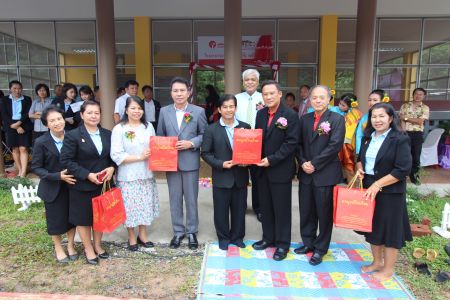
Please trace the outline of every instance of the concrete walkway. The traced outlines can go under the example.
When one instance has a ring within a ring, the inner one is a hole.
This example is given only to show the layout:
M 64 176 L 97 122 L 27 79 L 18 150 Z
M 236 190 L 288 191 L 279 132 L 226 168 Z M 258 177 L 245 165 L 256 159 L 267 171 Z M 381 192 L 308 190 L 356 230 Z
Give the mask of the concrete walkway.
M 166 181 L 162 179 L 157 179 L 157 185 L 160 202 L 160 215 L 149 228 L 149 237 L 152 242 L 168 243 L 173 235 L 171 224 L 170 213 L 168 189 Z M 200 188 L 198 201 L 199 207 L 199 221 L 200 219 L 198 239 L 200 243 L 218 240 L 214 229 L 213 216 L 212 188 Z M 248 207 L 246 217 L 246 240 L 259 240 L 262 236 L 262 228 L 251 208 L 251 188 L 248 189 Z M 293 199 L 292 214 L 292 242 L 297 242 L 301 241 L 300 234 L 298 198 L 298 184 L 294 182 L 292 198 Z M 363 237 L 355 233 L 351 230 L 334 228 L 333 232 L 332 241 L 339 242 L 359 243 L 364 241 Z M 125 227 L 121 227 L 111 234 L 105 234 L 103 240 L 108 241 L 124 242 L 127 241 L 127 233 Z

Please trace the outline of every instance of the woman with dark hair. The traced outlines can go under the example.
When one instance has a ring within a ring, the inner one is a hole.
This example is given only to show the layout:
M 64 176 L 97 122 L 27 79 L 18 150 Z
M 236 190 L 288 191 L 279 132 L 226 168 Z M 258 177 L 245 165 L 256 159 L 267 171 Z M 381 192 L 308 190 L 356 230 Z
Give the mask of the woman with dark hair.
M 80 87 L 79 92 L 80 98 L 81 98 L 83 102 L 89 100 L 94 100 L 94 94 L 92 90 L 88 85 L 83 85 L 85 86 Z M 79 110 L 74 112 L 74 116 L 73 118 L 75 122 L 79 127 L 82 123 L 82 121 L 81 117 L 80 112 Z
M 412 236 L 406 208 L 406 178 L 409 173 L 411 166 L 410 146 L 408 137 L 401 128 L 399 119 L 392 105 L 385 103 L 376 103 L 369 111 L 369 122 L 365 130 L 357 165 L 357 173 L 360 179 L 363 179 L 363 187 L 367 189 L 366 199 L 375 199 L 375 209 L 372 224 L 372 232 L 364 234 L 367 242 L 371 244 L 373 259 L 372 264 L 361 267 L 362 274 L 374 272 L 373 277 L 380 281 L 390 279 L 393 275 L 399 249 L 405 246 L 405 241 L 412 241 Z
M 213 86 L 209 84 L 204 87 L 208 91 L 208 95 L 205 100 L 206 101 L 205 112 L 208 123 L 209 124 L 213 123 L 219 119 L 218 106 L 219 96 L 214 86 Z
M 29 117 L 34 123 L 34 129 L 32 133 L 32 139 L 34 144 L 35 139 L 41 136 L 49 130 L 41 121 L 41 115 L 45 108 L 51 104 L 50 93 L 49 88 L 45 83 L 41 83 L 35 86 L 35 92 L 38 97 L 37 99 L 33 100 L 29 113 Z
M 29 117 L 29 112 L 32 102 L 30 97 L 22 95 L 22 82 L 14 80 L 9 83 L 10 95 L 6 97 L 4 97 L 0 104 L 0 110 L 2 118 L 2 123 L 7 146 L 12 149 L 12 154 L 15 166 L 17 168 L 19 177 L 25 177 L 27 172 L 28 160 L 28 148 L 31 146 L 32 132 L 33 125 Z
M 65 130 L 68 131 L 75 128 L 79 125 L 74 118 L 75 114 L 70 106 L 76 102 L 76 98 L 78 94 L 77 92 L 77 88 L 74 84 L 70 83 L 64 83 L 62 90 L 62 97 L 56 99 L 52 101 L 52 104 L 64 110 L 64 117 L 66 124 Z
M 356 141 L 355 145 L 356 155 L 358 155 L 360 151 L 361 143 L 361 141 L 364 135 L 364 131 L 368 123 L 368 112 L 363 115 L 362 116 L 357 126 L 355 136 L 356 134 Z M 384 90 L 380 89 L 376 89 L 372 91 L 371 92 L 368 97 L 368 102 L 369 110 L 374 104 L 378 103 L 383 102 L 389 102 L 389 97 L 386 95 Z
M 121 189 L 127 218 L 125 222 L 128 232 L 128 250 L 137 252 L 139 243 L 146 248 L 153 247 L 153 243 L 148 239 L 146 226 L 151 225 L 154 219 L 159 216 L 159 200 L 155 180 L 153 174 L 148 168 L 148 161 L 150 158 L 149 141 L 151 136 L 155 136 L 155 132 L 151 123 L 146 121 L 144 103 L 141 99 L 135 96 L 130 96 L 126 101 L 125 112 L 120 123 L 113 128 L 111 140 L 111 157 L 118 166 L 117 181 L 118 185 Z M 138 226 L 138 235 L 136 239 L 134 230 Z
M 350 182 L 355 172 L 355 143 L 356 139 L 355 132 L 359 122 L 362 115 L 361 111 L 357 109 L 358 105 L 358 101 L 357 96 L 351 93 L 343 94 L 339 100 L 338 106 L 334 106 L 330 108 L 330 110 L 340 114 L 345 118 L 345 124 L 346 130 L 344 143 L 343 147 L 339 153 L 339 158 L 342 164 L 343 170 L 343 174 L 347 181 Z
M 73 185 L 76 181 L 73 175 L 69 175 L 60 162 L 60 153 L 64 140 L 64 131 L 65 123 L 61 109 L 52 105 L 45 108 L 42 112 L 41 121 L 44 126 L 50 130 L 36 139 L 33 149 L 31 168 L 36 175 L 40 178 L 37 194 L 44 201 L 48 235 L 52 237 L 57 262 L 63 264 L 78 259 L 78 255 L 74 247 L 75 226 L 68 222 L 69 214 L 69 192 L 68 185 Z M 66 254 L 61 244 L 61 235 L 67 233 L 68 242 L 67 246 L 68 256 Z
M 92 199 L 101 194 L 103 182 L 111 180 L 116 167 L 110 157 L 110 151 L 111 131 L 98 126 L 101 116 L 100 104 L 96 101 L 88 100 L 83 103 L 80 109 L 83 124 L 67 133 L 64 140 L 64 144 L 61 153 L 61 164 L 74 176 L 77 181 L 74 185 L 70 186 L 69 193 L 70 204 L 69 207 L 69 222 L 76 226 L 84 247 L 87 263 L 92 264 L 98 264 L 98 257 L 104 259 L 108 258 L 109 254 L 102 248 L 101 242 L 102 232 L 93 231 L 94 246 L 91 242 L 91 234 L 93 222 Z

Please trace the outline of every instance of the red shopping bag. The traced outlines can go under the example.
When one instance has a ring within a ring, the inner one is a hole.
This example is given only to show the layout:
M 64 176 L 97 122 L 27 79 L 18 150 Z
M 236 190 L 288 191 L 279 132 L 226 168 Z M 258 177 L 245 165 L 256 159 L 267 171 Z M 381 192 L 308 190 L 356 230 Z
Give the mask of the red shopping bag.
M 96 197 L 92 198 L 93 218 L 93 230 L 100 232 L 111 232 L 115 230 L 118 226 L 124 223 L 126 219 L 126 215 L 122 196 L 120 188 L 111 188 L 109 181 L 103 184 L 102 194 Z
M 333 205 L 334 209 L 333 216 L 333 221 L 336 227 L 346 228 L 364 232 L 372 232 L 372 222 L 375 206 L 375 199 L 366 200 L 364 196 L 366 190 L 362 188 L 362 183 L 360 180 L 360 188 L 352 188 L 358 176 L 355 176 L 347 187 L 335 186 L 333 192 Z

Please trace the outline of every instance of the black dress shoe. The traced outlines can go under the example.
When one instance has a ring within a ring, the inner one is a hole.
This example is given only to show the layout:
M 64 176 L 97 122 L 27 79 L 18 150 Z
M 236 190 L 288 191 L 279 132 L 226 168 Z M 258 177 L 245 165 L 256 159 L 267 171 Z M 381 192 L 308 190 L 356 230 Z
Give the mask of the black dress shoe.
M 314 251 L 314 249 L 307 246 L 301 246 L 301 247 L 294 249 L 294 251 L 295 253 L 300 255 L 302 254 L 306 254 Z
M 62 259 L 55 258 L 57 259 L 55 260 L 59 263 L 58 264 L 64 265 L 69 263 L 69 259 L 67 256 Z
M 260 222 L 262 222 L 262 213 L 256 213 L 257 220 Z
M 317 252 L 314 252 L 311 258 L 310 259 L 309 264 L 314 265 L 312 266 L 320 265 L 318 264 L 322 263 L 322 259 L 324 255 L 321 254 Z
M 233 244 L 240 248 L 244 248 L 246 247 L 245 243 L 241 240 L 237 241 L 234 241 L 230 243 Z
M 181 244 L 181 242 L 184 238 L 185 237 L 184 235 L 178 236 L 175 235 L 172 239 L 169 245 L 169 248 L 174 249 L 179 248 Z
M 98 258 L 103 259 L 108 259 L 110 256 L 108 252 L 106 251 L 105 251 L 102 253 L 98 253 L 95 251 L 96 255 L 97 254 Z
M 139 250 L 139 247 L 137 243 L 132 245 L 128 243 L 128 245 L 127 249 L 130 251 L 135 252 Z
M 154 243 L 150 242 L 152 241 L 143 242 L 139 237 L 138 235 L 137 239 L 137 243 L 141 245 L 145 248 L 150 248 L 154 247 Z
M 450 244 L 447 244 L 444 248 L 445 251 L 448 256 L 450 257 Z
M 76 261 L 79 257 L 78 253 L 76 253 L 72 255 L 68 254 L 70 255 L 68 256 L 70 261 Z
M 198 242 L 196 236 L 196 234 L 188 234 L 188 246 L 190 250 L 196 250 L 198 247 Z
M 94 265 L 98 265 L 99 261 L 98 257 L 93 258 L 95 259 L 90 259 L 86 257 L 86 260 L 87 264 Z
M 273 259 L 276 261 L 280 261 L 286 258 L 289 250 L 288 249 L 278 248 L 277 248 L 273 256 Z
M 227 241 L 219 241 L 218 246 L 219 244 L 219 249 L 224 250 L 222 251 L 226 251 L 228 250 L 229 242 Z
M 269 247 L 273 246 L 273 244 L 271 243 L 269 243 L 263 240 L 261 240 L 259 241 L 254 243 L 252 246 L 254 249 L 255 250 L 263 250 Z

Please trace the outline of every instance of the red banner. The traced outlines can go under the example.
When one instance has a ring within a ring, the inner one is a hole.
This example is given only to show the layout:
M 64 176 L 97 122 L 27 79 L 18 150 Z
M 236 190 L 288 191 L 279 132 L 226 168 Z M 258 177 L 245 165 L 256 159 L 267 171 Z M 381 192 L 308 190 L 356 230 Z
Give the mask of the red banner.
M 255 164 L 260 163 L 261 159 L 262 145 L 262 129 L 252 129 L 234 128 L 233 147 L 233 154 L 232 159 L 233 163 L 249 165 L 247 164 Z
M 176 148 L 176 144 L 178 140 L 178 137 L 170 137 L 154 136 L 150 136 L 150 148 L 151 154 L 149 160 L 149 169 L 153 171 L 177 171 L 178 161 L 178 151 Z

